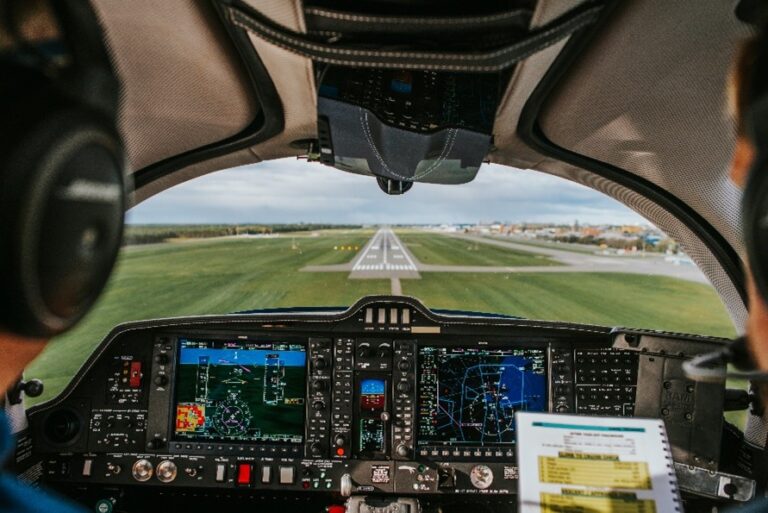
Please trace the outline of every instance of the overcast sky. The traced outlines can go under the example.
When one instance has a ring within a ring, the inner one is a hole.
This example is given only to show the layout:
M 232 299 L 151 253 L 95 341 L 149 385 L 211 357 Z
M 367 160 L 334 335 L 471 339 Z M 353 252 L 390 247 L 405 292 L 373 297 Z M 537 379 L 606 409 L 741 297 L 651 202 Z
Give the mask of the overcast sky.
M 582 223 L 643 224 L 644 219 L 618 202 L 586 187 L 546 174 L 495 165 L 484 165 L 473 182 L 463 185 L 430 185 L 417 183 L 404 196 L 388 196 L 379 189 L 373 178 L 350 174 L 319 164 L 290 158 L 213 173 L 177 186 L 151 198 L 129 211 L 128 222 L 135 224 L 158 223 L 298 223 L 401 224 L 500 222 L 553 222 L 572 223 L 575 219 Z

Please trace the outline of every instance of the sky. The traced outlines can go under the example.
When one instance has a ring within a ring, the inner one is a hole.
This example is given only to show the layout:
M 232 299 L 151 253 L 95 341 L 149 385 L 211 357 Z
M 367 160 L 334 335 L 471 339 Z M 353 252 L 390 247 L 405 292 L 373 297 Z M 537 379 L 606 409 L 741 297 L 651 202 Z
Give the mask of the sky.
M 389 196 L 381 191 L 373 178 L 351 174 L 321 164 L 288 158 L 216 172 L 176 186 L 141 203 L 128 212 L 128 222 L 134 224 L 265 223 L 402 224 L 451 224 L 489 222 L 517 223 L 521 222 L 572 223 L 577 220 L 582 224 L 647 224 L 644 219 L 620 203 L 591 189 L 551 175 L 492 164 L 484 164 L 473 182 L 462 185 L 434 185 L 417 183 L 403 196 Z

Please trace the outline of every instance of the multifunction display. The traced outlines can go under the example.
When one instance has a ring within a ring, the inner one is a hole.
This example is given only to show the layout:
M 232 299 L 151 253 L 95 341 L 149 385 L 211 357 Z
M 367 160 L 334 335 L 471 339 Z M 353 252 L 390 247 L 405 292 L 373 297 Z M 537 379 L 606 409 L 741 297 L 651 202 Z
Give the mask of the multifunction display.
M 290 343 L 188 339 L 181 337 L 176 390 L 175 423 L 175 439 L 205 441 L 261 442 L 270 443 L 302 443 L 304 428 L 306 365 L 306 350 L 303 345 Z
M 514 349 L 424 346 L 419 348 L 418 431 L 418 445 L 480 446 L 510 444 L 515 443 L 515 412 L 520 411 L 547 411 L 546 349 Z

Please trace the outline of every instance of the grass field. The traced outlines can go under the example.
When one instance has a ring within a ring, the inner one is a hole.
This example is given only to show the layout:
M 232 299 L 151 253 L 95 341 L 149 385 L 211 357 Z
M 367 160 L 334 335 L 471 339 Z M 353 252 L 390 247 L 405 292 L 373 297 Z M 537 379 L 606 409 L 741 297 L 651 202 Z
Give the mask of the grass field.
M 599 246 L 589 246 L 584 244 L 551 242 L 544 240 L 539 240 L 525 239 L 521 237 L 509 237 L 501 236 L 487 235 L 483 237 L 493 240 L 498 240 L 516 243 L 533 247 L 559 250 L 585 254 L 594 254 L 600 250 Z
M 366 294 L 389 294 L 390 280 L 348 280 L 346 272 L 314 273 L 297 271 L 307 265 L 337 264 L 351 261 L 373 231 L 325 231 L 316 236 L 302 235 L 271 238 L 214 239 L 130 247 L 124 249 L 108 289 L 92 313 L 73 331 L 59 338 L 27 369 L 27 376 L 44 379 L 47 389 L 38 402 L 57 394 L 111 328 L 124 321 L 182 315 L 227 313 L 249 309 L 288 306 L 347 306 Z M 734 335 L 731 323 L 712 287 L 665 277 L 593 273 L 554 273 L 550 274 L 422 273 L 421 280 L 402 280 L 403 294 L 420 298 L 430 307 L 505 313 L 529 318 L 652 328 L 724 336 Z M 468 242 L 436 235 L 406 233 L 400 237 L 423 263 L 468 265 L 553 265 L 552 261 L 479 243 L 479 250 L 467 249 Z
M 641 327 L 729 337 L 734 335 L 732 324 L 716 293 L 706 285 L 665 277 L 630 274 L 592 273 L 538 273 L 514 274 L 462 273 L 422 273 L 422 279 L 403 281 L 403 292 L 421 299 L 433 308 L 473 310 L 504 313 L 535 319 L 568 321 L 613 326 Z
M 398 236 L 411 252 L 421 263 L 436 265 L 500 266 L 541 266 L 560 265 L 559 263 L 545 256 L 469 241 L 436 234 L 420 233 L 398 232 Z

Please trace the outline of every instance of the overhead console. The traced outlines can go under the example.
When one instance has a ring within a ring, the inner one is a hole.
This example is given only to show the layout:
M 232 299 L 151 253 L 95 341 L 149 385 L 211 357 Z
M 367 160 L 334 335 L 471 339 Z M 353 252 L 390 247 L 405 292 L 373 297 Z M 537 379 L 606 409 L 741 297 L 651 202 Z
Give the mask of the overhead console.
M 655 417 L 665 420 L 676 462 L 704 471 L 719 469 L 724 392 L 723 385 L 689 382 L 682 376 L 682 360 L 721 345 L 723 340 L 494 317 L 437 315 L 412 298 L 370 297 L 342 313 L 269 313 L 147 321 L 117 326 L 58 398 L 28 411 L 36 466 L 46 484 L 64 490 L 157 488 L 243 494 L 280 491 L 302 493 L 430 495 L 515 494 L 518 476 L 514 414 L 519 411 Z

